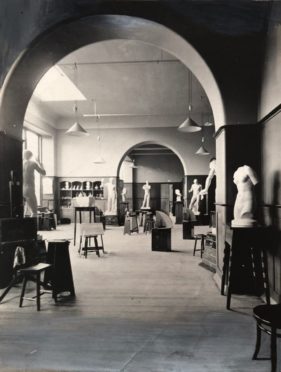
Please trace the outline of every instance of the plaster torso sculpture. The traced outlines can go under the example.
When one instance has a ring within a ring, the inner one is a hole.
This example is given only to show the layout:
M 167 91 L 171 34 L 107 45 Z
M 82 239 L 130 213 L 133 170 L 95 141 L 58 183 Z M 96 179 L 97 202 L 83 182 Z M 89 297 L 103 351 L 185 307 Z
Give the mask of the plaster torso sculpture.
M 23 165 L 23 196 L 26 202 L 25 207 L 24 215 L 28 215 L 28 210 L 30 210 L 32 216 L 36 216 L 37 212 L 37 201 L 35 191 L 35 183 L 34 172 L 35 170 L 41 174 L 46 176 L 46 172 L 42 164 L 36 159 L 35 161 L 31 159 L 33 155 L 31 151 L 25 150 L 23 157 L 24 158 Z
M 176 202 L 181 202 L 182 200 L 182 195 L 179 189 L 177 189 L 175 190 L 176 198 Z
M 142 209 L 150 209 L 150 191 L 151 187 L 148 182 L 147 180 L 145 184 L 143 187 L 144 193 L 144 197 L 143 202 L 141 208 Z
M 202 196 L 207 194 L 212 180 L 213 178 L 216 174 L 216 158 L 212 158 L 209 163 L 209 173 L 207 177 L 205 182 L 205 186 L 203 190 L 201 190 L 200 195 L 202 195 Z
M 110 178 L 108 183 L 105 184 L 105 185 L 107 189 L 108 196 L 107 203 L 107 209 L 105 213 L 107 215 L 116 215 L 117 211 L 117 198 L 116 187 L 114 183 L 112 178 Z
M 122 202 L 126 202 L 126 197 L 127 191 L 125 187 L 124 186 L 121 193 L 122 201 Z
M 256 174 L 252 168 L 246 165 L 245 165 L 238 168 L 235 172 L 233 176 L 233 180 L 237 187 L 237 191 L 238 191 L 234 207 L 234 219 L 231 224 L 234 227 L 250 227 L 255 226 L 258 222 L 254 219 L 254 215 L 256 207 L 256 202 L 254 190 L 254 186 L 258 183 L 258 179 Z
M 195 179 L 194 178 L 193 183 L 189 191 L 193 193 L 192 197 L 190 202 L 189 209 L 193 211 L 194 214 L 199 214 L 199 207 L 200 193 L 202 189 L 202 185 L 200 184 L 199 184 L 197 179 Z

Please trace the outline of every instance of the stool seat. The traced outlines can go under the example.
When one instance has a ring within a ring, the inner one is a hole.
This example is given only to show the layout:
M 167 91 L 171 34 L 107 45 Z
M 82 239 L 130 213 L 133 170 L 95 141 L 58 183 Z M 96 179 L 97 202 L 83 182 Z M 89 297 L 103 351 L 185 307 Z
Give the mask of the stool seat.
M 253 310 L 253 314 L 255 318 L 259 321 L 264 323 L 270 326 L 272 326 L 278 329 L 281 329 L 281 304 L 275 304 L 273 305 L 262 305 L 256 306 Z
M 24 274 L 31 273 L 29 274 L 41 272 L 52 266 L 51 264 L 43 263 L 38 263 L 38 264 L 18 270 L 20 273 Z

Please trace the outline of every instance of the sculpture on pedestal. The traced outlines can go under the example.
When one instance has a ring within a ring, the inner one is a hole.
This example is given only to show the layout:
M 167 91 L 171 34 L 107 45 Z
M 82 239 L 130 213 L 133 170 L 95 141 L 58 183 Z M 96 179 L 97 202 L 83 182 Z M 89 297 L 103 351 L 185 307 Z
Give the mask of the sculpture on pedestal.
M 254 190 L 254 186 L 259 182 L 257 176 L 255 172 L 251 167 L 245 165 L 238 168 L 235 172 L 233 176 L 233 180 L 237 187 L 238 191 L 234 207 L 234 220 L 232 220 L 231 225 L 234 227 L 251 227 L 255 226 L 258 222 L 254 219 L 254 215 L 256 208 L 256 200 Z
M 207 177 L 205 182 L 205 186 L 203 190 L 201 190 L 200 195 L 203 195 L 201 196 L 208 194 L 208 190 L 211 184 L 211 182 L 213 178 L 216 174 L 216 158 L 211 158 L 209 164 L 209 173 Z
M 199 214 L 199 207 L 200 193 L 202 189 L 202 185 L 198 183 L 198 180 L 194 178 L 193 183 L 189 191 L 189 192 L 193 192 L 193 194 L 190 202 L 189 209 L 193 211 L 194 214 Z
M 35 192 L 35 183 L 34 172 L 35 170 L 42 175 L 46 175 L 46 172 L 43 166 L 38 159 L 32 160 L 31 159 L 33 155 L 31 151 L 25 149 L 23 156 L 24 161 L 23 162 L 23 196 L 26 202 L 25 207 L 24 215 L 28 215 L 28 208 L 31 213 L 31 217 L 37 215 L 37 200 Z
M 108 183 L 104 184 L 107 189 L 107 195 L 108 193 L 107 200 L 107 209 L 105 213 L 107 215 L 116 215 L 117 213 L 117 198 L 116 187 L 113 181 L 113 178 L 110 178 Z
M 179 189 L 177 189 L 175 190 L 176 198 L 176 202 L 181 202 L 182 200 L 182 195 Z
M 144 193 L 144 197 L 143 202 L 141 208 L 142 209 L 150 209 L 150 192 L 151 186 L 150 186 L 148 181 L 146 181 L 145 185 L 143 187 Z
M 124 186 L 121 193 L 122 201 L 122 202 L 126 202 L 126 198 L 127 190 Z

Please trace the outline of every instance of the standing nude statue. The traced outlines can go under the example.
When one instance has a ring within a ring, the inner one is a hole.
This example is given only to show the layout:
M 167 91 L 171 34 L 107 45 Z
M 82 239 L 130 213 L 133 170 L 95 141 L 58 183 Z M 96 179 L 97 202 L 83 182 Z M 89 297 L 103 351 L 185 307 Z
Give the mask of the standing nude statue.
M 189 209 L 193 211 L 195 214 L 198 213 L 199 213 L 199 208 L 200 192 L 202 189 L 202 185 L 200 184 L 198 184 L 198 180 L 194 178 L 193 183 L 189 191 L 189 192 L 193 192 L 193 194 L 190 202 Z
M 150 207 L 150 191 L 151 187 L 148 182 L 147 180 L 145 184 L 143 187 L 144 193 L 144 197 L 143 202 L 141 208 L 144 209 L 149 209 Z
M 28 215 L 28 210 L 30 210 L 32 217 L 37 215 L 37 200 L 35 192 L 35 183 L 34 172 L 35 170 L 42 175 L 46 175 L 46 172 L 43 166 L 38 159 L 32 160 L 31 159 L 33 155 L 31 151 L 25 149 L 23 156 L 23 196 L 26 202 L 25 206 L 24 215 Z
M 105 214 L 110 215 L 108 214 L 115 215 L 117 212 L 117 198 L 116 187 L 114 183 L 113 182 L 113 178 L 110 178 L 108 183 L 105 184 L 105 185 L 107 189 L 108 196 L 107 203 L 107 209 L 105 213 Z

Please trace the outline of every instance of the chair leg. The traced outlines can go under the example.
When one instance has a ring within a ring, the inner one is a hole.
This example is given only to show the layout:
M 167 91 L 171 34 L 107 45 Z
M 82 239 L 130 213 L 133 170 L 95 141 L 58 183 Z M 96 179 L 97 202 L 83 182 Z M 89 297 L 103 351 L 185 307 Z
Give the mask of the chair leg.
M 88 237 L 85 237 L 85 244 L 84 248 L 85 250 L 84 254 L 85 258 L 87 258 L 88 246 Z
M 202 236 L 201 239 L 201 245 L 200 254 L 201 258 L 202 258 L 204 250 L 204 236 Z
M 257 334 L 255 350 L 252 358 L 254 360 L 256 360 L 260 349 L 261 343 L 261 330 L 257 322 L 256 328 Z
M 25 292 L 27 282 L 27 278 L 28 277 L 24 276 L 23 284 L 21 293 L 19 307 L 22 307 L 23 299 Z
M 37 311 L 40 311 L 40 273 L 37 273 L 36 278 L 36 293 L 37 291 L 36 295 Z
M 82 241 L 83 237 L 82 239 L 82 235 L 80 235 L 80 240 L 79 245 L 78 254 L 81 255 Z
M 276 342 L 277 340 L 276 329 L 272 327 L 271 332 L 271 372 L 276 372 L 277 362 L 277 347 Z
M 197 243 L 197 237 L 195 237 L 195 241 L 194 245 L 193 256 L 195 256 L 196 249 Z

